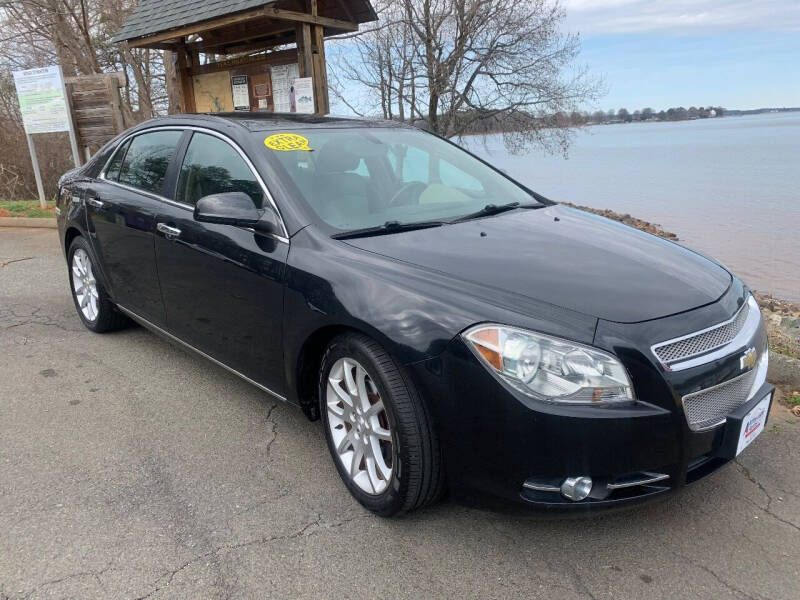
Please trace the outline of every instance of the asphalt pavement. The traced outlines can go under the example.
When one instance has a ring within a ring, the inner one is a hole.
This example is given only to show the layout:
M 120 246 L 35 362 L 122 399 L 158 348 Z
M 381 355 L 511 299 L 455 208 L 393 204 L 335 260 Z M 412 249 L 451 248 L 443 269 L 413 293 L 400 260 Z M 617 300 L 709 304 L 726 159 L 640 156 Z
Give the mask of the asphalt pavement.
M 619 514 L 580 520 L 552 521 L 467 508 L 448 501 L 395 521 L 374 517 L 352 500 L 332 466 L 320 424 L 308 422 L 298 409 L 276 401 L 222 369 L 137 327 L 102 336 L 83 329 L 69 295 L 66 266 L 54 230 L 0 229 L 0 600 L 56 598 L 94 599 L 341 598 L 497 598 L 608 599 L 613 598 L 800 599 L 800 422 L 781 406 L 774 409 L 767 430 L 734 463 L 663 502 Z

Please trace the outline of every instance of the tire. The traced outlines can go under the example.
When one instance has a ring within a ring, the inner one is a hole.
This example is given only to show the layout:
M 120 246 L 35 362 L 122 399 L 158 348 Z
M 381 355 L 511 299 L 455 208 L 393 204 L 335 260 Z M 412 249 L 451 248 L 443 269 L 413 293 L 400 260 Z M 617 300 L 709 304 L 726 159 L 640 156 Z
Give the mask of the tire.
M 67 254 L 68 274 L 72 296 L 78 315 L 86 328 L 97 333 L 102 333 L 119 329 L 125 326 L 128 318 L 119 313 L 96 275 L 97 270 L 91 249 L 85 238 L 78 236 L 72 242 Z M 80 292 L 88 289 L 91 291 L 83 294 Z
M 427 409 L 411 381 L 404 376 L 391 356 L 376 342 L 361 334 L 350 333 L 337 336 L 327 348 L 321 363 L 319 385 L 320 410 L 328 446 L 335 465 L 346 487 L 363 506 L 379 516 L 390 517 L 420 508 L 436 501 L 442 494 L 444 479 L 438 441 Z M 358 411 L 359 396 L 368 398 Z M 347 391 L 355 385 L 356 395 Z M 391 474 L 387 476 L 386 467 L 390 468 Z M 347 398 L 353 404 L 346 407 Z M 347 370 L 352 375 L 348 382 Z

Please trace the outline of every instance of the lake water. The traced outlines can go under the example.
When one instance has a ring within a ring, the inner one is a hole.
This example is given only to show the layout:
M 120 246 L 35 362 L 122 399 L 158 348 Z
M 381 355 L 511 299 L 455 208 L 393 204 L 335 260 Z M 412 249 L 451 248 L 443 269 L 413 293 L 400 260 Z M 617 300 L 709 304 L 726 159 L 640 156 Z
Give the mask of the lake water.
M 714 256 L 759 291 L 773 293 L 775 297 L 800 301 L 800 113 L 775 113 L 758 115 L 666 123 L 644 123 L 595 126 L 577 134 L 567 159 L 534 151 L 521 157 L 506 153 L 500 136 L 466 139 L 466 146 L 536 191 L 549 198 L 597 208 L 606 208 L 660 224 L 663 228 L 678 235 L 683 244 Z

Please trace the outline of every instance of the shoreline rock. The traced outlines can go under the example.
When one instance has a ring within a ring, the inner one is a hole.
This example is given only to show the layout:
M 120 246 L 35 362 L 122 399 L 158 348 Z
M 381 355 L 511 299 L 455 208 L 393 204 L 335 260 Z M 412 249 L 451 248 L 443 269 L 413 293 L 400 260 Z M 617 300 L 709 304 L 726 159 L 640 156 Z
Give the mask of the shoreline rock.
M 657 236 L 673 241 L 679 241 L 677 234 L 663 230 L 660 225 L 639 219 L 627 213 L 623 214 L 607 209 L 598 209 L 566 202 L 561 202 L 561 204 L 620 222 L 624 224 Z
M 776 299 L 769 294 L 760 293 L 754 290 L 753 293 L 761 309 L 767 328 L 771 351 L 776 352 L 795 359 L 800 359 L 800 303 Z M 798 372 L 796 384 L 800 385 L 800 372 Z

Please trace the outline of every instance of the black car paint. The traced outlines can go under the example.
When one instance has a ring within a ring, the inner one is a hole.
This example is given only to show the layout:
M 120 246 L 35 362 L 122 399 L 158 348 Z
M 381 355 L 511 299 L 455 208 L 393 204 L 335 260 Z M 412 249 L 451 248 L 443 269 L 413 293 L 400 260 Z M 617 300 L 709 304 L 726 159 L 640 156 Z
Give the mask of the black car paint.
M 143 316 L 156 323 L 164 323 L 165 319 L 154 250 L 154 229 L 158 206 L 154 200 L 139 192 L 116 186 L 102 180 L 88 181 L 84 193 L 84 203 L 86 210 L 87 230 L 91 233 L 92 246 L 104 267 L 115 301 L 127 306 L 136 306 Z
M 190 208 L 170 201 L 184 142 L 170 167 L 163 198 L 131 193 L 97 178 L 111 151 L 106 147 L 85 167 L 61 179 L 59 228 L 64 243 L 76 232 L 90 238 L 101 278 L 115 301 L 175 336 L 317 417 L 315 359 L 327 338 L 344 329 L 359 330 L 379 342 L 394 356 L 428 401 L 441 439 L 450 488 L 463 498 L 484 495 L 536 506 L 538 500 L 520 493 L 521 482 L 532 475 L 561 477 L 573 471 L 603 477 L 642 470 L 662 470 L 672 477 L 663 492 L 687 483 L 688 464 L 698 456 L 712 455 L 721 442 L 723 428 L 701 434 L 689 431 L 679 403 L 681 395 L 722 381 L 738 368 L 737 355 L 678 373 L 668 373 L 650 353 L 650 345 L 729 319 L 747 298 L 748 289 L 719 265 L 679 246 L 581 212 L 558 206 L 524 209 L 439 228 L 336 241 L 299 198 L 292 183 L 279 176 L 273 158 L 254 142 L 253 130 L 378 126 L 349 120 L 227 118 L 199 115 L 161 119 L 138 126 L 125 135 L 154 127 L 207 128 L 230 138 L 248 155 L 275 199 L 288 237 L 265 235 L 246 228 L 196 222 Z M 619 356 L 629 371 L 639 402 L 627 408 L 571 407 L 540 403 L 499 385 L 468 349 L 458 334 L 478 322 L 504 323 L 600 347 Z M 154 228 L 157 221 L 181 229 L 180 239 L 168 239 Z M 96 197 L 105 203 L 95 210 L 84 201 Z M 593 509 L 580 502 L 567 507 Z M 475 440 L 489 440 L 488 450 Z
M 537 210 L 518 210 L 503 217 L 470 221 L 462 225 L 417 231 L 403 236 L 367 237 L 349 241 L 352 245 L 466 280 L 479 281 L 497 289 L 510 290 L 579 312 L 618 322 L 646 321 L 685 311 L 716 301 L 731 284 L 731 274 L 710 261 L 680 246 L 609 220 L 565 207 L 549 207 Z

